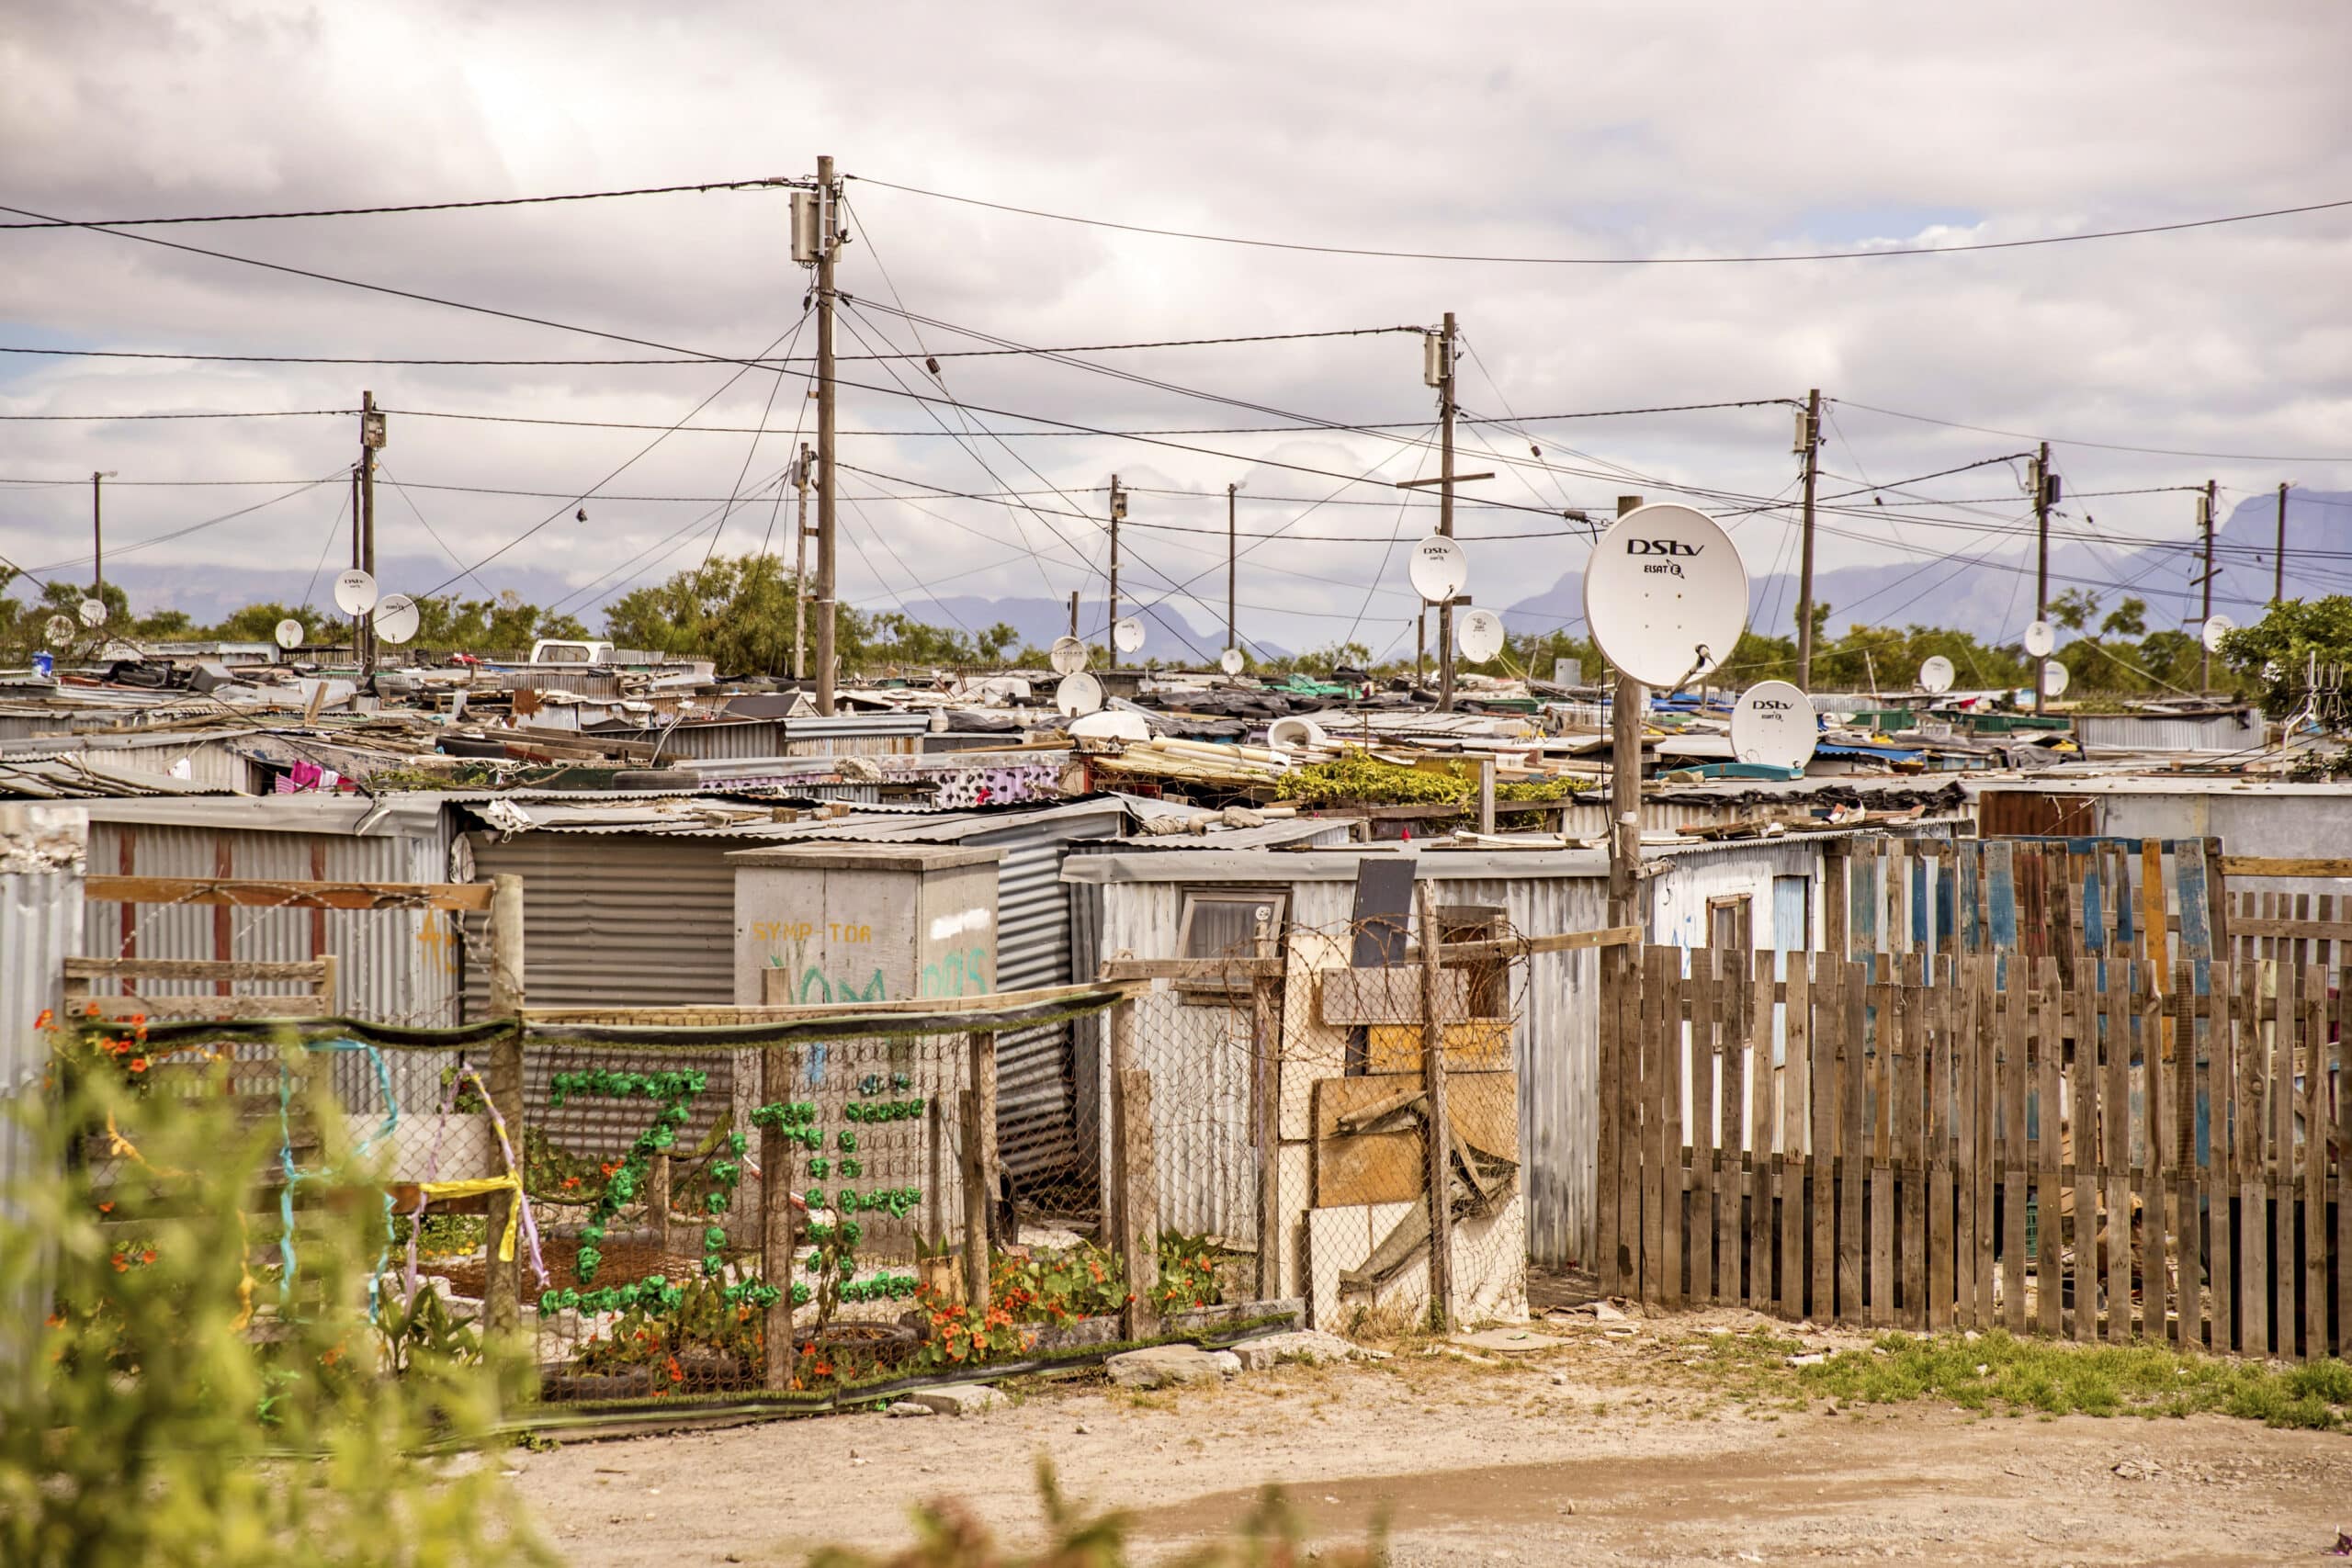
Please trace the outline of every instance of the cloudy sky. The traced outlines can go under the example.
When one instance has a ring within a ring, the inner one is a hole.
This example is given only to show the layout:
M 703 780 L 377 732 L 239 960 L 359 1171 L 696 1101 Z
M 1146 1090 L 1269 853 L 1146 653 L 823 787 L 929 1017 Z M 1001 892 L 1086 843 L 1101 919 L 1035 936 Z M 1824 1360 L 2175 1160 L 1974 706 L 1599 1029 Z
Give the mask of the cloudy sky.
M 0 8 L 0 202 L 49 216 L 93 220 L 458 200 L 808 175 L 825 152 L 853 178 L 842 352 L 941 354 L 942 377 L 888 359 L 845 363 L 843 408 L 843 592 L 861 606 L 1087 594 L 1089 627 L 1101 625 L 1103 486 L 1134 486 L 1124 585 L 1205 632 L 1223 618 L 1224 487 L 1241 492 L 1242 634 L 1288 645 L 1411 646 L 1401 547 L 1430 525 L 1387 482 L 1435 471 L 1419 339 L 1400 333 L 1038 357 L 947 357 L 999 342 L 1057 347 L 1462 322 L 1465 411 L 1526 423 L 1465 426 L 1464 468 L 1498 470 L 1461 519 L 1480 603 L 1514 604 L 1582 567 L 1585 536 L 1559 513 L 1688 487 L 1723 510 L 1794 496 L 1790 411 L 1776 405 L 1557 421 L 1585 411 L 1830 396 L 1824 487 L 1904 503 L 1835 522 L 1824 565 L 1898 564 L 1956 594 L 2013 582 L 2023 503 L 2013 466 L 1902 483 L 2051 438 L 2074 494 L 2220 481 L 2224 513 L 2279 483 L 2352 491 L 2352 209 L 2165 234 L 1951 256 L 1609 267 L 1415 260 L 1198 243 L 960 205 L 892 186 L 1135 225 L 1339 247 L 1515 256 L 1696 258 L 1980 243 L 2147 225 L 2352 198 L 2352 12 L 2335 6 L 1591 6 L 1025 7 L 229 3 L 16 5 Z M 699 364 L 501 367 L 229 363 L 0 354 L 0 414 L 65 415 L 351 410 L 366 389 L 393 412 L 378 530 L 388 588 L 521 592 L 584 610 L 719 551 L 791 547 L 775 479 L 814 416 L 802 377 Z M 143 228 L 152 237 L 705 354 L 809 353 L 782 191 L 753 189 L 469 211 Z M 0 423 L 0 555 L 46 575 L 87 576 L 90 471 L 109 469 L 107 569 L 141 606 L 324 596 L 347 536 L 354 417 Z M 387 359 L 612 359 L 662 352 L 87 231 L 0 231 L 0 340 L 12 347 Z M 2163 491 L 2077 502 L 2066 525 L 2118 549 L 2194 531 L 2193 498 Z M 1735 534 L 1755 575 L 1791 566 L 1789 512 L 1754 511 Z M 892 396 L 899 383 L 991 412 Z M 1076 436 L 1066 427 L 1217 434 Z M 1393 430 L 1246 431 L 1306 423 Z

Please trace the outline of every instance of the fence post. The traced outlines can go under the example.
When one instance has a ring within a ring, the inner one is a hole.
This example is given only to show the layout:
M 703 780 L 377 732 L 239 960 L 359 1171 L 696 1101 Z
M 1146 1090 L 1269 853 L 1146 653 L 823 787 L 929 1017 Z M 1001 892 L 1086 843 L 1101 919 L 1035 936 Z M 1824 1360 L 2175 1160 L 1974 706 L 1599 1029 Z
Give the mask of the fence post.
M 526 1164 L 528 1156 L 525 1119 L 522 1011 L 526 1004 L 524 881 L 518 874 L 494 876 L 489 920 L 491 944 L 490 1006 L 492 1017 L 514 1020 L 513 1027 L 493 1043 L 484 1086 L 508 1131 L 515 1160 Z M 513 1334 L 519 1326 L 520 1258 L 500 1259 L 498 1239 L 505 1234 L 520 1198 L 518 1193 L 502 1191 L 492 1194 L 488 1213 L 484 1312 L 488 1329 L 493 1334 Z
M 1429 1316 L 1433 1328 L 1451 1331 L 1455 1322 L 1452 1271 L 1451 1142 L 1446 1102 L 1446 1068 L 1443 1046 L 1444 1023 L 1441 1014 L 1442 942 L 1433 890 L 1425 881 L 1418 888 L 1421 934 L 1421 1035 L 1426 1112 L 1426 1181 L 1430 1227 Z
M 967 1302 L 976 1318 L 986 1315 L 990 1304 L 990 1236 L 996 1193 L 996 1036 L 976 1031 L 967 1035 L 970 1087 L 962 1095 L 965 1250 Z
M 774 1393 L 789 1389 L 797 1358 L 791 1295 L 795 1243 L 791 1182 L 792 1151 L 781 1124 L 768 1124 L 759 1130 L 761 1279 L 781 1294 L 765 1308 L 763 1333 L 765 1354 L 763 1387 Z M 760 1052 L 760 1103 L 785 1103 L 791 1092 L 792 1051 L 773 1046 Z M 934 1204 L 936 1193 L 926 1193 Z
M 1283 983 L 1280 977 L 1259 975 L 1252 977 L 1252 1041 L 1257 1104 L 1258 1214 L 1257 1295 L 1262 1302 L 1282 1296 L 1282 1209 L 1280 1194 L 1280 1124 L 1282 1088 L 1282 1041 L 1275 987 Z M 1277 938 L 1261 924 L 1255 943 L 1256 956 L 1263 961 L 1277 956 Z
M 1113 1233 L 1130 1297 L 1123 1314 L 1123 1333 L 1127 1339 L 1146 1338 L 1158 1328 L 1159 1317 L 1151 1297 L 1158 1281 L 1157 1255 L 1159 1212 L 1149 1073 L 1139 1066 L 1136 1037 L 1136 1003 L 1130 998 L 1116 1003 L 1111 1013 L 1111 1055 L 1113 1093 L 1112 1201 Z

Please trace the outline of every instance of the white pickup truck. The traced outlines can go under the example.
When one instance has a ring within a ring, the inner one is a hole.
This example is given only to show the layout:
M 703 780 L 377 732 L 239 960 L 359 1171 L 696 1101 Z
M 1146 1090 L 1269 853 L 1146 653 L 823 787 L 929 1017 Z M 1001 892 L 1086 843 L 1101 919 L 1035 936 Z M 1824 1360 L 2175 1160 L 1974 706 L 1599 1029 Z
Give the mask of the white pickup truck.
M 540 639 L 534 642 L 529 658 L 530 665 L 605 665 L 614 662 L 614 646 L 610 641 Z

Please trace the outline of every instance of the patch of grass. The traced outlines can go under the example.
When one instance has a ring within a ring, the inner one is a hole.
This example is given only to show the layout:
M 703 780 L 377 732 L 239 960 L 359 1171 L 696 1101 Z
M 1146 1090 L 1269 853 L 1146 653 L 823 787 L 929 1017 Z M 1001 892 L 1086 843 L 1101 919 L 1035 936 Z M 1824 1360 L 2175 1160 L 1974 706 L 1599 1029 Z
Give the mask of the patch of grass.
M 1787 1359 L 1804 1348 L 1796 1340 L 1762 1330 L 1747 1335 L 1715 1335 L 1690 1375 L 1733 1401 L 1764 1406 L 1828 1398 L 1848 1408 L 1934 1400 L 1982 1414 L 2165 1417 L 2216 1412 L 2276 1427 L 2316 1430 L 2352 1430 L 2352 1366 L 2336 1359 L 2282 1369 L 2254 1361 L 2180 1352 L 2160 1345 L 2081 1346 L 2016 1337 L 1996 1330 L 1970 1340 L 1959 1336 L 1883 1335 L 1870 1349 L 1838 1351 L 1817 1364 L 1791 1368 Z

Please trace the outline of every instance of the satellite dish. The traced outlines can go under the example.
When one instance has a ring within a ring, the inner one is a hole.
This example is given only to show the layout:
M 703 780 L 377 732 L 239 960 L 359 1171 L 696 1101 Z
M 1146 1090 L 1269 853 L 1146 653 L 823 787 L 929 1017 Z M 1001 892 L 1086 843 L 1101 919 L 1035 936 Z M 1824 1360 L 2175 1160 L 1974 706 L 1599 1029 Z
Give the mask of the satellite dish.
M 1655 503 L 1637 508 L 1614 521 L 1596 541 L 1584 582 L 1587 625 L 1603 654 L 1625 674 L 1647 685 L 1670 689 L 1694 672 L 1694 666 L 1712 669 L 1732 651 L 1747 624 L 1748 583 L 1746 569 L 1726 533 L 1712 519 L 1691 508 L 1673 503 Z
M 2201 635 L 2202 647 L 2211 651 L 2219 651 L 2222 638 L 2238 628 L 2234 620 L 2225 615 L 2217 615 L 2208 618 L 2203 624 Z
M 1077 716 L 1097 712 L 1103 705 L 1103 693 L 1100 682 L 1094 677 L 1081 671 L 1066 675 L 1057 687 L 1055 700 L 1057 710 L 1066 716 Z
M 1244 668 L 1245 660 L 1241 650 L 1236 648 L 1227 648 L 1220 654 L 1219 668 L 1228 676 L 1238 675 Z
M 301 646 L 307 635 L 301 622 L 291 617 L 278 621 L 274 631 L 275 642 L 283 649 L 290 650 Z
M 1467 585 L 1467 559 L 1457 541 L 1443 536 L 1430 536 L 1413 546 L 1408 574 L 1412 586 L 1427 603 L 1443 603 L 1457 597 Z
M 373 624 L 376 634 L 383 642 L 396 646 L 407 643 L 415 636 L 420 626 L 421 615 L 413 600 L 407 595 L 395 593 L 383 598 L 374 610 Z
M 2048 656 L 2054 649 L 2054 632 L 2048 623 L 2038 620 L 2029 625 L 2023 635 L 2023 649 L 2028 655 L 2038 659 Z
M 1085 644 L 1071 636 L 1056 638 L 1049 650 L 1049 664 L 1056 673 L 1067 676 L 1083 671 L 1088 661 L 1088 650 Z
M 2281 679 L 2284 671 L 2275 660 L 2266 661 L 2261 672 L 2265 682 L 2275 682 Z
M 2070 682 L 2070 676 L 2065 665 L 2052 661 L 2043 665 L 2042 691 L 2046 696 L 2055 697 L 2064 694 Z
M 1122 618 L 1113 626 L 1112 634 L 1114 646 L 1119 652 L 1131 653 L 1142 648 L 1146 636 L 1144 625 L 1138 617 L 1130 616 Z
M 1940 694 L 1951 691 L 1955 678 L 1955 669 L 1951 660 L 1944 655 L 1930 656 L 1921 663 L 1917 678 L 1920 688 L 1930 694 Z
M 76 614 L 82 625 L 87 627 L 96 628 L 103 625 L 107 617 L 107 609 L 103 601 L 96 598 L 85 598 L 78 604 Z
M 1814 756 L 1819 727 L 1810 700 L 1801 689 L 1787 681 L 1766 681 L 1745 691 L 1731 713 L 1731 739 L 1734 754 L 1739 761 L 1787 767 L 1801 767 Z
M 1500 616 L 1491 610 L 1475 609 L 1463 615 L 1456 625 L 1456 644 L 1461 656 L 1469 662 L 1481 663 L 1492 659 L 1500 652 L 1505 643 L 1505 628 Z
M 376 607 L 379 598 L 379 587 L 371 573 L 353 568 L 341 573 L 335 581 L 334 594 L 334 602 L 345 614 L 355 616 L 364 615 Z
M 1123 709 L 1097 711 L 1073 720 L 1068 727 L 1068 733 L 1073 738 L 1113 739 L 1130 742 L 1148 742 L 1153 738 L 1148 723 L 1141 714 Z
M 74 621 L 62 615 L 51 615 L 44 624 L 44 641 L 52 648 L 64 647 L 71 641 L 74 631 Z

